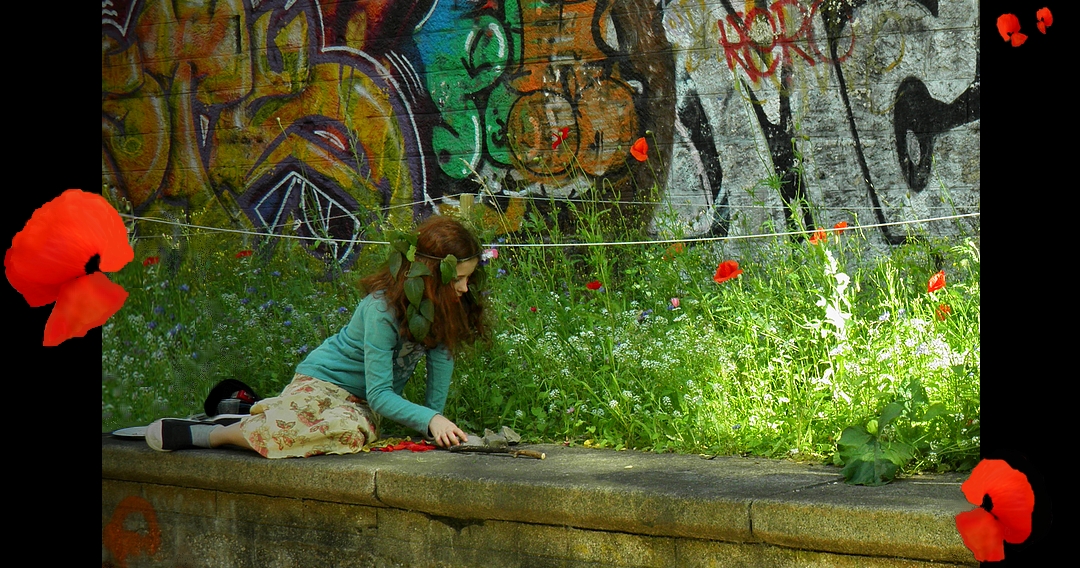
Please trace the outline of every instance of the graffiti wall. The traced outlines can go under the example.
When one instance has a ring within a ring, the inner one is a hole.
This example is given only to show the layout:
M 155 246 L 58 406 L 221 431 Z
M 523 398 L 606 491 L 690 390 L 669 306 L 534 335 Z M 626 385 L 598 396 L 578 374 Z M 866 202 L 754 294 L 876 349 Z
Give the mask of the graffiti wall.
M 164 216 L 197 224 L 360 239 L 377 216 L 399 223 L 458 208 L 462 194 L 470 194 L 510 231 L 527 208 L 585 199 L 608 201 L 623 215 L 657 232 L 678 228 L 690 235 L 721 235 L 792 229 L 838 222 L 881 225 L 873 233 L 882 243 L 898 243 L 913 229 L 932 233 L 956 231 L 956 224 L 888 224 L 979 210 L 979 5 L 977 0 L 556 0 L 102 0 L 102 177 L 109 194 L 126 202 L 136 214 Z M 358 251 L 348 242 L 323 242 L 312 253 L 347 261 Z

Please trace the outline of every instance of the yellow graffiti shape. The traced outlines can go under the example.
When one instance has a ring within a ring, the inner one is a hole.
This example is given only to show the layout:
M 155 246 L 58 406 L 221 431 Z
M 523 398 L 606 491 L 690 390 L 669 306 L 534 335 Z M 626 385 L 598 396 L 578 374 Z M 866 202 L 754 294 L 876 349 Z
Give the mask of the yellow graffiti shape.
M 212 3 L 190 0 L 178 2 L 144 2 L 133 26 L 134 37 L 124 45 L 113 36 L 103 36 L 103 175 L 106 181 L 122 188 L 136 208 L 159 195 L 188 196 L 206 189 L 208 181 L 199 156 L 200 143 L 205 142 L 206 124 L 195 105 L 208 106 L 239 100 L 251 90 L 250 58 L 242 49 L 245 44 L 245 14 L 241 0 L 228 0 Z

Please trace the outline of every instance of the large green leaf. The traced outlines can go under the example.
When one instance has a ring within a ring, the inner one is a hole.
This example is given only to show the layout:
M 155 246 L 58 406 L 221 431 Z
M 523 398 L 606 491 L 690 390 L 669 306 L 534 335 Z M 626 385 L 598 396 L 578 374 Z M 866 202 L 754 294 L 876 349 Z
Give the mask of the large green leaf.
M 884 458 L 898 467 L 906 463 L 912 459 L 914 455 L 914 451 L 912 447 L 907 444 L 894 440 L 886 444 L 882 450 Z
M 419 313 L 426 319 L 430 322 L 434 322 L 434 309 L 433 302 L 429 299 L 425 298 L 420 304 Z
M 392 248 L 403 255 L 407 253 L 410 248 L 410 244 L 415 244 L 415 237 L 399 231 L 394 231 L 389 233 L 388 238 Z
M 396 278 L 400 271 L 402 265 L 403 259 L 402 253 L 396 250 L 392 250 L 388 258 L 388 265 L 391 276 Z
M 413 262 L 407 275 L 408 278 L 431 275 L 431 273 L 427 266 L 421 262 Z
M 404 289 L 406 296 L 411 304 L 418 305 L 420 304 L 423 297 L 424 289 L 424 283 L 421 277 L 408 277 L 404 283 Z
M 864 426 L 847 427 L 842 433 L 838 445 L 838 452 L 844 464 L 842 473 L 846 481 L 851 484 L 876 486 L 888 483 L 895 477 L 898 468 L 910 459 L 912 451 L 910 447 L 898 442 L 892 442 L 885 448 L 878 437 L 870 434 Z
M 845 447 L 858 447 L 867 443 L 872 437 L 863 426 L 854 426 L 846 428 L 842 433 L 838 444 L 843 455 Z
M 457 267 L 458 259 L 453 255 L 447 255 L 440 263 L 440 268 L 442 283 L 444 284 L 448 284 L 456 278 L 457 274 Z
M 846 464 L 841 471 L 847 482 L 856 485 L 879 486 L 889 483 L 895 476 L 897 466 L 888 460 L 880 459 L 859 459 Z
M 938 402 L 931 405 L 921 417 L 919 421 L 928 422 L 937 417 L 947 414 L 947 410 L 943 403 Z
M 896 402 L 891 402 L 883 410 L 878 420 L 879 428 L 882 429 L 903 412 L 904 408 L 903 404 Z
M 419 314 L 414 314 L 408 321 L 410 331 L 415 341 L 422 341 L 428 333 L 430 328 L 430 322 L 421 315 Z

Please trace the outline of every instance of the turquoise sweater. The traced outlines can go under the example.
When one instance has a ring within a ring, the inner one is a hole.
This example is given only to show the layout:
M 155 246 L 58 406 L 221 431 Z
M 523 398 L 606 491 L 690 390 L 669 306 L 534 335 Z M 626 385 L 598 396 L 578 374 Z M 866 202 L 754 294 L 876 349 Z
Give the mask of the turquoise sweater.
M 429 421 L 444 408 L 453 369 L 453 360 L 448 350 L 440 344 L 429 351 L 420 343 L 406 342 L 399 334 L 396 319 L 380 294 L 365 296 L 357 307 L 349 323 L 338 333 L 329 337 L 297 366 L 296 372 L 331 382 L 367 401 L 374 412 L 427 435 Z M 426 394 L 423 406 L 411 402 L 402 397 L 405 386 L 412 375 L 419 360 L 426 352 L 427 366 Z

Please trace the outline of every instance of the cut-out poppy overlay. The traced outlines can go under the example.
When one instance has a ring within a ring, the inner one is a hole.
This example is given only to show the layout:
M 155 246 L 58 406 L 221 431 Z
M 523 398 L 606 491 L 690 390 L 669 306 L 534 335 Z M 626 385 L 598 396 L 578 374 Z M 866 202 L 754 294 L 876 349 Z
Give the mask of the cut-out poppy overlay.
M 9 282 L 26 300 L 32 308 L 56 303 L 45 326 L 43 346 L 55 346 L 72 337 L 82 337 L 91 329 L 101 325 L 121 308 L 128 294 L 122 287 L 110 281 L 103 272 L 117 272 L 135 257 L 128 240 L 127 229 L 116 210 L 100 195 L 71 188 L 36 210 L 25 226 L 14 238 L 4 258 L 5 274 Z
M 1036 15 L 1037 21 L 1037 27 L 1041 33 L 1046 34 L 1046 29 L 1052 25 L 1053 19 L 1051 11 L 1046 6 L 1037 11 Z
M 1004 541 L 1015 545 L 1024 542 L 1031 534 L 1035 498 L 1033 490 L 1025 474 L 1013 468 L 1004 460 L 983 459 L 973 470 L 969 478 L 961 487 L 966 499 L 977 507 L 970 511 L 959 513 L 955 518 L 957 528 L 965 544 L 979 562 L 994 562 L 1004 560 Z
M 998 31 L 1004 41 L 1011 42 L 1013 47 L 1018 47 L 1026 41 L 1027 36 L 1020 32 L 1020 23 L 1018 18 L 1013 14 L 1007 14 L 999 16 L 996 23 Z

